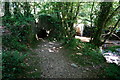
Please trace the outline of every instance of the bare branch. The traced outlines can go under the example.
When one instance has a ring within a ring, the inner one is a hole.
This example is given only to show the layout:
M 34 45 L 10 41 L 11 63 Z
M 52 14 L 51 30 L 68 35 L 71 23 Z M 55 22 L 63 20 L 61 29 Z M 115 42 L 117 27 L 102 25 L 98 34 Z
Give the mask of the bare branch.
M 117 26 L 120 20 L 119 18 L 118 20 L 113 28 L 109 34 L 108 37 L 107 36 L 103 42 L 103 45 L 106 41 L 111 35 Z

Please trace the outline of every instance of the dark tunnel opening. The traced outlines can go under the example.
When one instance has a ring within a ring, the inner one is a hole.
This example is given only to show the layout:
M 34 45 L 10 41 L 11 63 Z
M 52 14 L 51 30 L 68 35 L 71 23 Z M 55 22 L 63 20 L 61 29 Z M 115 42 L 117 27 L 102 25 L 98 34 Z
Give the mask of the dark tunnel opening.
M 45 39 L 48 35 L 47 30 L 43 29 L 41 29 L 37 34 L 38 40 L 40 38 Z

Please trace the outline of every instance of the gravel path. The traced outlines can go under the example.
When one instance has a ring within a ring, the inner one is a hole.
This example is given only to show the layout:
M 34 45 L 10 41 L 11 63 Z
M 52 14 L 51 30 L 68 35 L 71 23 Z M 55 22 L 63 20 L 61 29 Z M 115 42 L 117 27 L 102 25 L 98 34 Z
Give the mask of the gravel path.
M 74 65 L 73 62 L 72 62 L 66 57 L 63 55 L 68 51 L 66 51 L 63 49 L 62 48 L 60 43 L 56 42 L 48 42 L 46 41 L 38 45 L 38 48 L 33 51 L 38 54 L 38 55 L 41 59 L 40 64 L 41 71 L 42 73 L 41 77 L 44 78 L 87 78 L 87 77 L 91 78 L 89 77 L 93 78 L 93 76 L 94 76 L 95 79 L 95 76 L 93 75 L 91 73 L 92 77 L 91 75 L 90 77 L 90 73 L 86 71 L 88 70 L 85 70 L 89 68 L 84 68 L 81 66 Z

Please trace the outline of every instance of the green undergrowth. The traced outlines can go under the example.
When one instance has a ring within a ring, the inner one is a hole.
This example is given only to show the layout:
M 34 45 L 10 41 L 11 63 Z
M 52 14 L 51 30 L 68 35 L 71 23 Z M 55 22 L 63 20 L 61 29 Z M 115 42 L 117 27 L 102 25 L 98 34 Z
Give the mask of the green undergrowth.
M 113 64 L 109 63 L 111 64 L 107 64 L 107 66 L 104 66 L 104 67 L 103 71 L 104 69 L 104 74 L 102 75 L 106 75 L 104 76 L 111 78 L 109 79 L 113 79 L 120 80 L 120 66 L 119 66 L 114 63 Z M 110 51 L 114 52 L 119 55 L 120 55 L 120 53 L 115 50 L 119 48 L 120 48 L 120 46 L 111 46 L 113 47 L 109 47 L 104 51 Z
M 105 50 L 108 51 L 116 52 L 116 49 L 120 48 L 120 46 L 111 46 L 113 47 L 109 47 Z
M 108 63 L 110 64 L 106 64 L 103 68 L 102 70 L 104 71 L 103 74 L 100 75 L 101 77 L 104 76 L 107 78 L 114 80 L 120 80 L 120 66 L 117 65 L 113 63 Z
M 28 78 L 34 78 L 38 77 L 39 78 L 41 73 L 40 70 L 41 69 L 37 69 L 39 71 L 36 71 L 36 64 L 37 64 L 40 58 L 38 58 L 36 53 L 31 50 L 29 50 L 29 48 L 24 47 L 19 47 L 18 51 L 17 48 L 12 48 L 12 49 L 8 47 L 4 46 L 3 45 L 2 61 L 3 65 L 2 66 L 2 72 L 3 70 L 2 78 L 8 80 L 19 78 L 25 78 L 23 77 Z M 12 43 L 14 44 L 17 42 Z M 23 44 L 18 43 L 21 45 Z M 24 50 L 26 48 L 25 52 Z M 26 64 L 29 63 L 29 65 Z M 39 68 L 38 65 L 37 68 Z M 34 47 L 35 49 L 35 46 Z M 34 57 L 35 56 L 37 57 Z M 27 60 L 29 61 L 26 61 Z
M 77 47 L 81 41 L 77 39 L 73 38 L 65 37 L 62 41 L 64 47 L 68 49 L 76 50 L 77 48 Z
M 2 45 L 2 36 L 0 36 L 0 45 Z
M 9 32 L 9 34 L 7 33 L 2 35 L 2 73 L 3 71 L 2 76 L 2 78 L 5 80 L 12 80 L 18 78 L 23 78 L 23 76 L 27 75 L 27 74 L 26 70 L 30 67 L 33 67 L 31 66 L 27 66 L 25 62 L 25 61 L 28 57 L 28 55 L 32 53 L 30 50 L 31 45 L 35 43 L 34 40 L 35 42 L 35 33 L 33 33 L 32 28 L 32 24 L 30 23 L 34 22 L 30 17 L 28 21 L 28 17 L 20 17 L 18 18 L 23 19 L 22 22 L 18 19 L 17 20 L 14 16 L 9 19 L 11 20 L 8 20 L 8 18 L 3 17 L 3 21 L 10 21 L 8 23 L 4 23 L 3 26 L 5 26 L 5 30 L 8 30 Z
M 40 72 L 41 74 L 40 70 L 36 71 L 34 71 L 36 67 L 35 66 L 37 63 L 34 62 L 40 59 L 36 58 L 31 57 L 33 56 L 37 56 L 35 55 L 37 54 L 30 49 L 34 49 L 38 46 L 36 45 L 42 41 L 37 41 L 36 39 L 32 39 L 34 40 L 30 43 L 21 42 L 19 41 L 19 37 L 15 37 L 12 35 L 5 35 L 5 36 L 3 35 L 3 44 L 2 48 L 3 46 L 2 61 L 3 64 L 2 67 L 3 65 L 2 70 L 3 72 L 2 77 L 3 79 L 7 79 L 9 80 L 19 78 L 27 77 L 30 78 L 28 77 L 32 78 L 33 76 L 35 79 L 38 73 L 39 78 L 40 76 Z M 30 59 L 31 64 L 28 66 L 26 63 L 26 59 Z
M 39 43 L 43 42 L 40 40 L 35 39 L 30 46 L 32 49 L 35 49 Z
M 101 78 L 112 79 L 118 79 L 116 80 L 120 79 L 120 66 L 119 66 L 115 64 L 106 63 L 105 59 L 102 55 L 98 47 L 95 46 L 89 43 L 81 42 L 80 40 L 74 39 L 68 40 L 70 39 L 66 39 L 66 42 L 62 44 L 66 45 L 64 47 L 68 49 L 68 53 L 67 56 L 74 62 L 79 65 L 81 65 L 85 67 L 86 65 L 86 67 L 89 66 L 97 66 L 101 65 L 102 67 L 96 70 L 99 74 L 97 75 Z M 113 52 L 118 48 L 120 48 L 120 46 L 111 46 L 113 47 L 108 47 L 107 50 L 111 50 Z
M 1 76 L 5 79 L 11 79 L 20 78 L 21 77 L 21 73 L 22 75 L 25 71 L 25 70 L 27 67 L 24 61 L 26 57 L 28 54 L 29 53 L 26 53 L 24 54 L 16 50 L 3 50 L 2 57 L 2 69 L 3 75 Z
M 31 51 L 30 53 L 26 58 L 25 62 L 28 67 L 27 68 L 24 75 L 23 76 L 23 77 L 28 78 L 40 78 L 41 74 L 41 69 L 39 64 L 40 60 L 40 57 L 38 56 L 37 55 L 35 52 Z
M 27 45 L 18 41 L 18 38 L 15 38 L 15 37 L 11 35 L 6 35 L 8 36 L 3 36 L 2 41 L 3 39 L 2 43 L 3 41 L 3 47 L 6 47 L 8 49 L 22 51 L 27 51 L 28 50 Z
M 101 53 L 99 49 L 100 48 L 98 48 L 95 46 L 89 43 L 81 42 L 80 40 L 76 39 L 72 38 L 74 39 L 68 40 L 66 41 L 65 48 L 69 49 L 72 53 L 69 54 L 70 59 L 74 61 L 75 63 L 85 66 L 94 65 L 98 65 L 105 62 L 105 60 L 101 54 Z

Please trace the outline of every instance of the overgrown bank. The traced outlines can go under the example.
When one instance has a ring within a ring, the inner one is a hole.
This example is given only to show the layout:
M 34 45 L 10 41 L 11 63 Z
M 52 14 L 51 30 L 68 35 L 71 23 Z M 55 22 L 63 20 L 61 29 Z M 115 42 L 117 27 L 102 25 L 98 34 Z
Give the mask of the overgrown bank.
M 92 44 L 88 43 L 81 42 L 80 40 L 76 39 L 72 38 L 74 39 L 69 40 L 69 39 L 66 40 L 63 45 L 64 45 L 64 47 L 68 49 L 69 53 L 70 54 L 67 54 L 68 57 L 77 64 L 85 67 L 89 67 L 88 66 L 92 68 L 90 69 L 94 69 L 91 71 L 96 72 L 100 75 L 97 75 L 102 78 L 106 78 L 119 79 L 120 73 L 119 75 L 120 68 L 119 66 L 113 63 L 106 63 L 106 61 L 102 54 L 101 53 L 100 49 L 96 46 Z M 112 48 L 113 47 L 109 48 L 111 47 L 107 48 L 110 49 L 114 51 L 115 49 L 114 47 Z
M 27 68 L 28 66 L 26 65 L 24 60 L 25 60 L 28 55 L 29 54 L 30 54 L 29 50 L 30 46 L 34 43 L 32 42 L 35 41 L 34 32 L 33 34 L 32 27 L 33 27 L 32 24 L 29 23 L 33 22 L 34 24 L 34 18 L 31 16 L 27 17 L 24 15 L 19 16 L 19 17 L 14 15 L 10 16 L 11 15 L 6 15 L 2 18 L 3 20 L 3 27 L 2 25 L 3 29 L 2 42 L 2 69 L 3 73 L 2 78 L 5 79 L 12 79 L 21 78 L 23 74 Z

